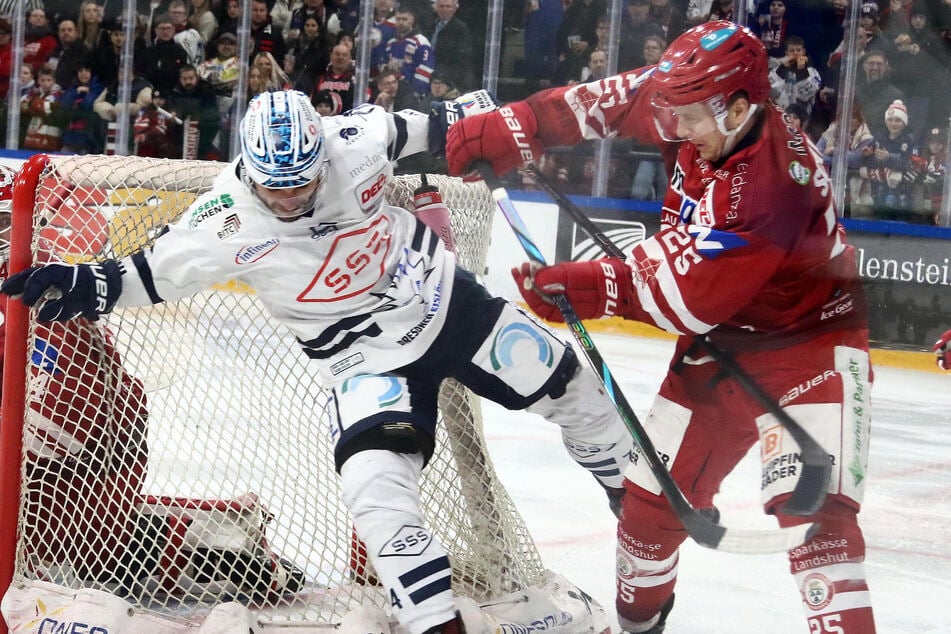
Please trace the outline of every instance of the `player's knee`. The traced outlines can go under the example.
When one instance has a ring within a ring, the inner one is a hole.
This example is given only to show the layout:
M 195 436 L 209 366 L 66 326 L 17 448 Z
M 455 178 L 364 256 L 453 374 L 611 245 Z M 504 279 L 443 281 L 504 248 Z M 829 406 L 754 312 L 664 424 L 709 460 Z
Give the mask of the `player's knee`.
M 340 443 L 335 449 L 335 466 L 338 473 L 345 462 L 358 453 L 373 450 L 380 450 L 393 452 L 399 454 L 421 454 L 423 461 L 423 465 L 427 464 L 435 449 L 435 439 L 431 433 L 409 422 L 385 422 L 367 429 Z

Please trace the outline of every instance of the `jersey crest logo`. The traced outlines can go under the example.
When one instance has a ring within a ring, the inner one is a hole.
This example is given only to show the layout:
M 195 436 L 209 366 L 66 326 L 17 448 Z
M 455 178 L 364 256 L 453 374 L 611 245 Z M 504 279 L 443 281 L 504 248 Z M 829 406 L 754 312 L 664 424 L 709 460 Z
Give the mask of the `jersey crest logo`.
M 280 244 L 280 240 L 276 238 L 272 238 L 262 243 L 248 246 L 245 246 L 235 254 L 235 263 L 239 265 L 251 264 L 263 258 L 277 248 Z
M 331 302 L 344 300 L 368 291 L 373 288 L 385 274 L 385 261 L 391 245 L 392 236 L 391 221 L 387 216 L 381 215 L 368 226 L 336 236 L 320 268 L 306 289 L 298 295 L 297 302 Z
M 550 368 L 554 361 L 554 353 L 547 341 L 541 334 L 524 324 L 510 324 L 498 332 L 493 343 L 491 354 L 491 366 L 496 370 L 506 367 L 512 367 L 519 361 L 516 357 L 524 356 L 523 346 L 535 347 L 535 356 L 539 362 Z
M 793 181 L 800 185 L 807 185 L 811 176 L 811 171 L 806 167 L 797 161 L 794 161 L 789 164 L 789 173 Z

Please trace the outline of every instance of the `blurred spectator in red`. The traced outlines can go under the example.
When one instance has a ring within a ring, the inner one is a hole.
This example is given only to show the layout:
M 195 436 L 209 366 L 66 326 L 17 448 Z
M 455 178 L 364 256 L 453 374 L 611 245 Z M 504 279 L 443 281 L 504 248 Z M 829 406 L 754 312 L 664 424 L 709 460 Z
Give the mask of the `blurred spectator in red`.
M 558 56 L 558 64 L 554 79 L 557 84 L 564 85 L 574 80 L 578 80 L 592 50 L 596 47 L 598 42 L 597 29 L 598 20 L 606 13 L 606 0 L 566 0 L 567 4 L 560 24 L 556 34 L 556 49 Z
M 453 83 L 464 91 L 475 87 L 475 81 L 472 74 L 473 60 L 473 39 L 469 26 L 456 16 L 459 6 L 458 0 L 435 0 L 434 7 L 437 18 L 432 32 L 428 34 L 434 56 L 434 70 L 438 70 L 451 79 Z
M 78 68 L 76 77 L 71 85 L 67 87 L 60 101 L 64 125 L 62 150 L 67 153 L 86 154 L 102 152 L 99 118 L 93 108 L 94 102 L 103 90 L 103 86 L 94 75 L 92 69 L 86 66 Z
M 166 158 L 181 158 L 182 154 L 181 143 L 182 130 L 181 126 L 182 121 L 166 109 L 166 101 L 159 90 L 152 93 L 150 102 L 139 111 L 133 126 L 133 137 L 136 155 L 145 157 Z
M 280 30 L 273 25 L 269 14 L 268 5 L 265 0 L 251 0 L 250 18 L 251 30 L 251 36 L 254 41 L 251 52 L 252 61 L 258 53 L 264 52 L 269 53 L 277 62 L 278 67 L 282 68 L 286 49 L 286 45 Z
M 31 65 L 35 71 L 46 65 L 49 59 L 58 46 L 58 42 L 52 30 L 44 9 L 37 8 L 30 11 L 25 28 L 23 62 Z
M 330 62 L 325 71 L 317 76 L 309 90 L 304 91 L 313 99 L 313 95 L 318 91 L 329 91 L 338 97 L 335 101 L 336 110 L 333 114 L 340 114 L 351 109 L 354 103 L 354 96 L 356 78 L 351 48 L 343 44 L 337 44 L 331 51 Z
M 861 106 L 867 122 L 874 135 L 878 137 L 885 134 L 885 113 L 891 103 L 897 100 L 904 101 L 906 97 L 904 93 L 891 83 L 889 78 L 891 73 L 889 62 L 885 53 L 879 50 L 870 50 L 861 60 L 862 73 L 856 82 L 855 91 L 855 97 Z
M 657 22 L 650 19 L 650 0 L 629 0 L 626 11 L 623 17 L 620 32 L 618 54 L 618 70 L 638 68 L 645 65 L 643 53 L 645 39 L 651 35 L 665 38 L 665 31 Z
M 47 66 L 37 71 L 36 80 L 36 85 L 27 92 L 20 100 L 21 115 L 28 119 L 25 138 L 21 144 L 23 148 L 44 151 L 59 151 L 62 146 L 62 128 L 54 122 L 54 116 L 61 106 L 60 101 L 62 90 L 56 82 L 53 70 Z
M 947 144 L 947 130 L 936 127 L 929 131 L 922 148 L 921 156 L 926 162 L 920 180 L 922 191 L 923 210 L 930 213 L 931 224 L 937 224 L 937 217 L 942 208 L 944 183 L 949 160 Z
M 811 113 L 813 104 L 822 85 L 822 81 L 818 72 L 812 65 L 807 53 L 805 43 L 800 37 L 792 35 L 786 39 L 784 58 L 769 58 L 769 79 L 771 87 L 771 96 L 777 105 L 784 109 L 796 103 L 805 109 L 804 121 Z
M 65 19 L 58 24 L 57 31 L 59 45 L 48 60 L 48 65 L 54 69 L 57 83 L 61 85 L 69 85 L 80 66 L 89 64 L 91 50 L 79 39 L 76 24 L 73 20 Z
M 787 8 L 785 0 L 770 0 L 767 14 L 758 16 L 756 32 L 766 48 L 770 57 L 781 57 L 785 55 L 785 43 L 788 32 L 789 21 L 786 15 Z
M 155 18 L 155 42 L 141 53 L 141 60 L 136 60 L 136 68 L 154 87 L 168 95 L 178 82 L 178 72 L 181 67 L 188 62 L 188 53 L 181 45 L 174 40 L 175 28 L 173 19 L 168 14 L 163 14 Z M 137 112 L 150 103 L 150 97 L 133 112 Z
M 11 72 L 13 68 L 12 61 L 12 26 L 6 19 L 0 18 L 0 98 L 4 99 L 8 96 Z

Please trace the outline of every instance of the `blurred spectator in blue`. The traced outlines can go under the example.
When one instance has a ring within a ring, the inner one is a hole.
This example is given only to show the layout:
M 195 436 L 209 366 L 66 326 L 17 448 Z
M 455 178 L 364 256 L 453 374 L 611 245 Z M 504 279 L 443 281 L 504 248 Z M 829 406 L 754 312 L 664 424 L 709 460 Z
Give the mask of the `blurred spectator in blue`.
M 387 56 L 386 67 L 399 71 L 402 77 L 411 87 L 418 100 L 429 94 L 429 82 L 433 67 L 433 52 L 429 40 L 417 29 L 417 12 L 409 7 L 400 6 L 396 11 L 395 18 L 398 34 L 387 43 L 386 50 Z
M 888 107 L 884 116 L 886 130 L 884 134 L 875 134 L 873 150 L 866 158 L 860 173 L 870 181 L 874 216 L 886 219 L 908 219 L 909 213 L 913 208 L 912 185 L 915 179 L 913 168 L 912 157 L 916 150 L 915 139 L 907 132 L 908 120 L 908 112 L 902 100 L 894 100 Z
M 58 42 L 54 34 L 44 9 L 36 8 L 29 12 L 25 28 L 24 39 L 23 62 L 31 65 L 35 72 L 47 64 L 49 59 L 58 46 Z
M 374 21 L 371 31 L 370 76 L 372 80 L 376 75 L 385 65 L 387 60 L 386 48 L 389 41 L 395 37 L 397 32 L 395 20 L 395 0 L 374 0 Z
M 766 48 L 770 57 L 783 57 L 785 53 L 785 43 L 788 33 L 789 21 L 786 15 L 787 10 L 785 0 L 771 0 L 768 5 L 768 13 L 759 15 L 755 26 L 756 32 Z
M 879 50 L 870 50 L 862 59 L 860 64 L 862 71 L 855 87 L 855 97 L 861 106 L 867 122 L 874 135 L 878 137 L 885 135 L 885 113 L 891 103 L 897 100 L 905 101 L 905 94 L 894 85 L 889 79 L 891 71 L 888 59 L 885 53 Z
M 328 8 L 328 16 L 326 29 L 329 34 L 335 35 L 342 31 L 355 32 L 359 21 L 359 0 L 331 0 Z
M 588 58 L 589 52 L 595 48 L 598 42 L 597 29 L 598 20 L 606 12 L 606 0 L 567 0 L 566 8 L 556 34 L 556 49 L 558 56 L 558 63 L 554 79 L 557 84 L 564 85 L 579 78 Z
M 847 194 L 846 201 L 848 206 L 863 206 L 868 212 L 872 203 L 869 182 L 859 176 L 859 170 L 863 165 L 865 158 L 871 154 L 874 148 L 874 138 L 865 120 L 861 108 L 857 103 L 853 103 L 849 127 L 849 139 L 846 156 L 847 182 Z M 833 121 L 819 138 L 816 144 L 826 168 L 830 170 L 833 163 L 838 133 L 838 123 Z M 857 217 L 868 213 L 855 213 Z
M 48 66 L 54 68 L 57 83 L 61 85 L 69 85 L 76 74 L 78 68 L 89 63 L 90 49 L 78 37 L 78 32 L 74 21 L 66 19 L 59 23 L 57 30 L 59 45 L 48 60 Z M 8 74 L 0 70 L 0 79 Z
M 280 30 L 272 24 L 266 0 L 251 0 L 250 28 L 253 45 L 251 49 L 251 59 L 253 60 L 258 53 L 265 52 L 270 53 L 282 69 L 286 49 L 286 45 Z
M 475 87 L 475 80 L 472 73 L 473 61 L 473 39 L 469 26 L 456 15 L 459 8 L 459 0 L 435 0 L 436 21 L 429 38 L 434 54 L 434 68 L 452 79 L 454 85 L 460 87 L 465 91 Z
M 804 121 L 810 114 L 817 95 L 822 85 L 822 81 L 817 70 L 813 67 L 807 53 L 805 43 L 800 37 L 792 35 L 786 38 L 785 57 L 769 59 L 769 79 L 771 87 L 771 98 L 783 109 L 793 104 L 798 104 L 805 109 Z
M 61 110 L 64 121 L 63 142 L 62 151 L 69 153 L 82 154 L 103 152 L 99 118 L 92 107 L 104 88 L 89 66 L 81 66 L 77 71 L 76 77 L 61 98 Z
M 645 65 L 643 52 L 645 39 L 649 36 L 665 37 L 663 28 L 655 21 L 650 19 L 650 0 L 628 0 L 627 8 L 622 20 L 620 32 L 618 54 L 618 71 L 638 68 Z
M 524 59 L 519 61 L 515 74 L 528 79 L 544 79 L 549 80 L 553 77 L 557 63 L 557 56 L 555 44 L 555 35 L 563 17 L 563 0 L 526 0 L 524 24 Z M 650 0 L 638 0 L 646 5 Z

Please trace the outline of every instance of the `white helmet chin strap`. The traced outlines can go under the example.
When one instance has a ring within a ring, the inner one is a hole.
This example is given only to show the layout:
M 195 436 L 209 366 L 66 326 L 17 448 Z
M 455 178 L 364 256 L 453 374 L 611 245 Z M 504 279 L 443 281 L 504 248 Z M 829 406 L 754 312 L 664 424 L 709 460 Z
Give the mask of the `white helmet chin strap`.
M 728 156 L 735 146 L 741 135 L 746 133 L 751 128 L 760 105 L 756 104 L 750 104 L 746 119 L 738 126 L 732 130 L 727 130 L 725 126 L 725 122 L 728 112 L 716 117 L 715 118 L 719 131 L 726 137 L 724 145 L 722 156 Z

